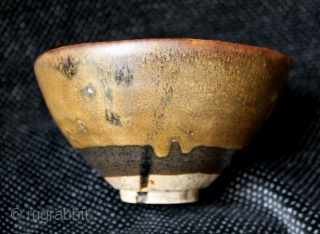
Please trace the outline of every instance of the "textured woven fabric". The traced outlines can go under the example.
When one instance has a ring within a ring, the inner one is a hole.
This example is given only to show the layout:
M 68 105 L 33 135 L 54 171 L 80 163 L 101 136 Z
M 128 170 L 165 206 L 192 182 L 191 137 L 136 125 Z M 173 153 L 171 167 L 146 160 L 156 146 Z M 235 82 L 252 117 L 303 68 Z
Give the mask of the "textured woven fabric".
M 147 1 L 67 1 L 63 0 L 41 1 L 22 0 L 18 1 L 2 0 L 0 4 L 0 145 L 1 164 L 0 227 L 2 233 L 271 233 L 320 233 L 320 40 L 320 1 L 298 1 L 288 0 L 276 2 L 270 1 L 163 1 L 159 0 Z M 199 203 L 178 205 L 139 205 L 122 203 L 116 190 L 106 183 L 67 142 L 53 121 L 44 102 L 33 72 L 33 63 L 38 55 L 51 48 L 83 42 L 146 38 L 183 37 L 220 40 L 266 47 L 288 54 L 293 60 L 294 65 L 280 101 L 268 123 L 247 149 L 237 156 L 235 165 L 226 170 L 216 182 L 201 192 Z M 46 215 L 31 217 L 30 211 L 50 211 L 75 210 L 87 211 L 87 219 L 75 220 L 62 220 L 56 216 L 47 221 Z

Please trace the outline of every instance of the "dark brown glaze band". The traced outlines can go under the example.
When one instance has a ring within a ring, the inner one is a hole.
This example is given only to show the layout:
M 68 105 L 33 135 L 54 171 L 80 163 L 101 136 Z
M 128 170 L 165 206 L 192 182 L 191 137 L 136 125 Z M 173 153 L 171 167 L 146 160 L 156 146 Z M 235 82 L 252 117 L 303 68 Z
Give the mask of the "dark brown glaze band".
M 103 177 L 122 176 L 130 176 L 141 175 L 141 187 L 146 187 L 149 174 L 166 175 L 174 175 L 190 173 L 221 173 L 231 162 L 236 150 L 218 148 L 216 147 L 197 147 L 187 154 L 181 153 L 181 152 L 178 142 L 173 142 L 171 146 L 169 155 L 161 158 L 156 156 L 152 147 L 150 146 L 119 146 L 97 147 L 92 147 L 78 150 L 82 155 Z

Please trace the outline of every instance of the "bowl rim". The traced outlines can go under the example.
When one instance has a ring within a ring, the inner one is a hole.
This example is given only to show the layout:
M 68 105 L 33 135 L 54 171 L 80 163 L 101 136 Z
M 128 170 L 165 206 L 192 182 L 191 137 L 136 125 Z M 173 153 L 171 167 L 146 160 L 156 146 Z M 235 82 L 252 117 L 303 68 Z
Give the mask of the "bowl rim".
M 291 58 L 287 55 L 276 50 L 271 49 L 263 47 L 237 43 L 223 41 L 217 40 L 201 39 L 189 38 L 145 38 L 143 39 L 135 39 L 123 40 L 90 42 L 79 43 L 66 45 L 54 48 L 46 51 L 41 54 L 37 57 L 37 61 L 43 54 L 49 54 L 62 51 L 68 49 L 76 49 L 87 48 L 104 47 L 114 45 L 120 46 L 123 45 L 132 45 L 138 46 L 152 44 L 160 44 L 164 45 L 166 44 L 170 45 L 175 44 L 184 47 L 199 48 L 203 48 L 214 51 L 218 49 L 222 49 L 226 51 L 230 51 L 233 53 L 245 53 L 245 54 L 272 58 L 281 60 L 285 62 L 291 66 L 292 62 Z

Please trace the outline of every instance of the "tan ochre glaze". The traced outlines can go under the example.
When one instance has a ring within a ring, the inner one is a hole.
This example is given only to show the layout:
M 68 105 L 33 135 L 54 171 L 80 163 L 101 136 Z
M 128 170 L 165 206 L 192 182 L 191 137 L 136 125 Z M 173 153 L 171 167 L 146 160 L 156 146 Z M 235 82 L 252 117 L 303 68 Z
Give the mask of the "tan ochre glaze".
M 62 47 L 45 53 L 38 58 L 35 64 L 35 73 L 47 105 L 54 119 L 72 146 L 76 148 L 83 148 L 99 146 L 132 145 L 151 145 L 157 156 L 162 157 L 168 155 L 172 141 L 178 141 L 183 153 L 188 153 L 194 148 L 200 146 L 240 149 L 244 147 L 261 127 L 269 116 L 277 101 L 281 90 L 285 83 L 291 66 L 290 58 L 280 53 L 267 49 L 216 41 L 185 39 L 148 39 L 144 40 L 123 41 L 107 43 L 89 43 Z

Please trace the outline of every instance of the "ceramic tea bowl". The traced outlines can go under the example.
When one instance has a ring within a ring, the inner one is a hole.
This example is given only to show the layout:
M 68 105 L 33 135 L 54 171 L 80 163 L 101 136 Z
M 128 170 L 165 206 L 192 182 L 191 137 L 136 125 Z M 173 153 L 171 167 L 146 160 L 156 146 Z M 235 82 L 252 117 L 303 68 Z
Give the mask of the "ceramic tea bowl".
M 216 41 L 188 39 L 145 39 L 140 40 L 79 44 L 62 47 L 44 53 L 37 59 L 34 68 L 37 79 L 50 112 L 65 137 L 102 176 L 115 188 L 120 190 L 121 199 L 126 202 L 135 203 L 181 203 L 197 201 L 199 189 L 209 186 L 230 163 L 235 152 L 248 144 L 270 115 L 285 83 L 291 66 L 290 57 L 268 49 Z

